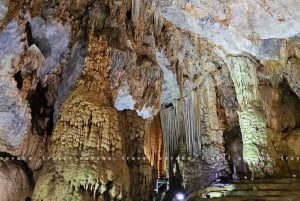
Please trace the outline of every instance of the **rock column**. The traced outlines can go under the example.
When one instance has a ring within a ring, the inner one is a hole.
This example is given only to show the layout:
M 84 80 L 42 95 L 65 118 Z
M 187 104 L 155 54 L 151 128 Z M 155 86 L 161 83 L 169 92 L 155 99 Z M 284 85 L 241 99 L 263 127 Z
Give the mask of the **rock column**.
M 267 175 L 272 175 L 273 171 L 273 165 L 271 160 L 268 154 L 268 136 L 266 124 L 266 120 L 260 108 L 258 88 L 256 70 L 256 65 L 249 59 L 245 57 L 228 57 L 230 73 L 233 80 L 239 105 L 239 109 L 238 113 L 243 143 L 243 159 L 248 165 L 252 175 L 252 177 L 259 177 Z

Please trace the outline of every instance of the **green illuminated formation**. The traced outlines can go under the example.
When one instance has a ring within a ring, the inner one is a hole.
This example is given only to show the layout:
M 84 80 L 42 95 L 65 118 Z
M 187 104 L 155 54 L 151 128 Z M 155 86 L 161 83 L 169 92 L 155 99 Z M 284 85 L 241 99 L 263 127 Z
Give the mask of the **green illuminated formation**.
M 260 105 L 259 101 L 258 82 L 256 72 L 257 71 L 256 66 L 250 59 L 243 57 L 229 57 L 228 60 L 230 72 L 233 80 L 239 105 L 239 110 L 238 112 L 243 144 L 243 159 L 248 165 L 251 171 L 252 177 L 260 177 L 273 174 L 273 164 L 268 152 L 268 134 L 266 124 L 266 119 L 263 114 L 259 106 Z

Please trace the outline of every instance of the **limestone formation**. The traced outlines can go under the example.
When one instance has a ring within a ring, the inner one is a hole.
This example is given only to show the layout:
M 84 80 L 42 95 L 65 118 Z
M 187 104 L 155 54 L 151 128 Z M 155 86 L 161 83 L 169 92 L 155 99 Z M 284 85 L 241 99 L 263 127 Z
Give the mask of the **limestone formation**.
M 0 0 L 0 165 L 0 201 L 32 200 L 37 201 L 121 200 L 128 201 L 153 201 L 155 178 L 165 176 L 170 178 L 170 189 L 175 185 L 171 178 L 177 177 L 181 185 L 189 194 L 218 180 L 261 179 L 265 177 L 298 177 L 300 173 L 300 130 L 300 82 L 300 17 L 299 13 L 300 5 L 297 0 L 208 1 L 200 0 L 60 0 L 22 0 L 18 1 Z
M 28 169 L 28 168 L 25 163 L 19 162 L 11 162 L 12 156 L 7 155 L 5 156 L 1 156 L 0 170 L 1 168 L 0 174 L 1 184 L 0 189 L 1 197 L 0 195 L 1 200 L 8 200 L 23 201 L 27 198 L 31 197 L 34 186 L 34 183 L 32 177 L 32 171 L 30 176 Z

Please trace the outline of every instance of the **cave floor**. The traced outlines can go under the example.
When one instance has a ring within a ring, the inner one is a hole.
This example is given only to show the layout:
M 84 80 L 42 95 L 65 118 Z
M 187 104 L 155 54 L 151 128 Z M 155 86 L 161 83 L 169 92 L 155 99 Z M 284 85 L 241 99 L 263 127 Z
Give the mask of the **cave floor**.
M 236 182 L 220 183 L 216 183 L 206 188 L 192 194 L 188 200 L 189 201 L 296 201 L 300 200 L 300 178 L 269 178 L 271 179 L 255 180 L 248 180 Z

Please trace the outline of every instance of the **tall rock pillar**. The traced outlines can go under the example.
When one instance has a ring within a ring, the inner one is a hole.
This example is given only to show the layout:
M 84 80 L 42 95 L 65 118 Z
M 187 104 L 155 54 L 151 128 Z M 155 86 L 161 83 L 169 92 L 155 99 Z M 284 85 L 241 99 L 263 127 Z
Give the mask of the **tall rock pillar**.
M 33 196 L 33 200 L 55 201 L 96 200 L 104 201 L 109 200 L 131 200 L 129 195 L 130 187 L 130 173 L 124 156 L 126 156 L 125 145 L 125 141 L 122 129 L 122 118 L 113 106 L 111 99 L 110 89 L 108 77 L 109 70 L 110 50 L 108 43 L 100 37 L 89 36 L 88 53 L 82 74 L 75 86 L 63 104 L 50 141 L 48 156 L 45 160 L 42 171 L 35 188 Z
M 266 124 L 266 120 L 260 108 L 257 78 L 256 73 L 256 65 L 249 59 L 245 57 L 228 57 L 230 73 L 235 87 L 237 99 L 239 104 L 239 109 L 238 113 L 243 143 L 243 159 L 248 165 L 252 175 L 252 177 L 259 177 L 273 174 L 273 165 L 268 153 L 268 134 Z

